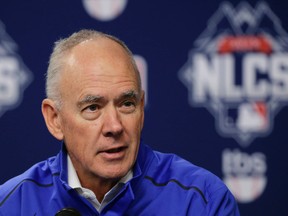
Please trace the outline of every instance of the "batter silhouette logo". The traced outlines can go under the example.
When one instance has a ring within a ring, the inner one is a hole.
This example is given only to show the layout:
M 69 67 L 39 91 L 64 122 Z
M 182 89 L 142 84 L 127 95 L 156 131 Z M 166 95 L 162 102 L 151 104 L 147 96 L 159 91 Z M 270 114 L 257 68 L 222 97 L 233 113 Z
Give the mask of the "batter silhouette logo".
M 274 118 L 282 107 L 288 105 L 288 36 L 286 31 L 282 27 L 279 19 L 265 2 L 258 3 L 254 9 L 248 2 L 241 2 L 234 8 L 229 2 L 223 2 L 219 8 L 209 20 L 207 27 L 204 31 L 194 43 L 194 47 L 190 52 L 188 60 L 179 72 L 179 78 L 188 89 L 189 104 L 194 107 L 206 107 L 216 119 L 216 127 L 219 134 L 225 137 L 232 137 L 242 146 L 247 146 L 257 137 L 266 136 L 272 131 Z
M 10 37 L 6 32 L 4 26 L 2 22 L 0 22 L 0 117 L 7 111 L 17 107 L 21 103 L 24 90 L 31 83 L 32 79 L 32 74 L 26 67 L 21 59 L 16 52 L 17 45 Z

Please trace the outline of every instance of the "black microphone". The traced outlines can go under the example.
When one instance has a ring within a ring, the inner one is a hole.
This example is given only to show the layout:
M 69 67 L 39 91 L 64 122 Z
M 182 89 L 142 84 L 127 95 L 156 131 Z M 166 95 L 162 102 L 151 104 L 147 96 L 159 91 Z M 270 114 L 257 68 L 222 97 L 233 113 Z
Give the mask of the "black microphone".
M 81 216 L 81 215 L 76 209 L 72 208 L 63 208 L 63 209 L 56 213 L 55 216 Z

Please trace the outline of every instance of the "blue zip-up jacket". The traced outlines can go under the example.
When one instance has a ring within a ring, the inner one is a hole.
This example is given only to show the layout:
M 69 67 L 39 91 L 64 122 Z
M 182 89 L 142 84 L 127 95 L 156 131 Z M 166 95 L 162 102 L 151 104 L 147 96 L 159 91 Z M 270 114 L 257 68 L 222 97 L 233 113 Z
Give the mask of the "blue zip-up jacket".
M 53 216 L 60 210 L 68 207 L 76 209 L 82 216 L 99 215 L 108 216 L 125 215 L 138 216 L 142 215 L 149 216 L 155 215 L 160 216 L 190 215 L 201 216 L 208 215 L 235 216 L 239 215 L 238 208 L 234 198 L 222 181 L 217 177 L 206 170 L 196 166 L 185 160 L 173 154 L 165 154 L 152 150 L 147 146 L 141 143 L 136 163 L 134 167 L 134 177 L 128 182 L 125 185 L 116 197 L 99 213 L 92 205 L 89 201 L 79 195 L 75 190 L 68 186 L 67 181 L 67 153 L 64 146 L 56 157 L 50 158 L 46 161 L 38 163 L 22 174 L 8 181 L 0 186 L 0 216 Z

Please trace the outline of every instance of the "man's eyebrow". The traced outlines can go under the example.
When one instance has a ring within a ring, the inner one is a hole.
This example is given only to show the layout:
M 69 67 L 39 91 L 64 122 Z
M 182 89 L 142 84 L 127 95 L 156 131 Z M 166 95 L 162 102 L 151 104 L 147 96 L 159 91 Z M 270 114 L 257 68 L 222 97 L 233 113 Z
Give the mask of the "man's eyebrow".
M 137 100 L 141 99 L 140 98 L 140 96 L 139 92 L 137 92 L 133 90 L 128 90 L 130 91 L 127 91 L 123 93 L 118 97 L 117 98 L 116 100 L 120 100 L 124 98 L 133 98 Z
M 104 99 L 103 98 L 102 96 L 94 95 L 88 95 L 86 96 L 81 100 L 78 102 L 77 101 L 77 106 L 80 107 L 81 107 L 86 104 L 90 104 L 98 102 Z
M 77 106 L 80 107 L 81 107 L 86 104 L 91 104 L 96 103 L 100 101 L 104 100 L 104 98 L 103 96 L 95 95 L 88 95 L 86 96 L 78 102 L 77 101 Z M 140 96 L 139 92 L 133 90 L 129 90 L 125 92 L 124 92 L 119 96 L 116 99 L 116 101 L 122 100 L 124 99 L 133 98 L 138 101 L 139 99 L 140 101 Z

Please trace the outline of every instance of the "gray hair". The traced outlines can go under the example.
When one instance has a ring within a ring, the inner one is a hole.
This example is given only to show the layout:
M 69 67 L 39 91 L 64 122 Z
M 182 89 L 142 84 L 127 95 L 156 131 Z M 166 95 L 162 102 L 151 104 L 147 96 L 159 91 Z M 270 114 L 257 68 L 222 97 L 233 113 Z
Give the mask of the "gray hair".
M 139 72 L 135 61 L 132 53 L 125 43 L 119 39 L 114 36 L 97 31 L 93 30 L 85 30 L 87 29 L 74 33 L 70 36 L 66 38 L 56 41 L 51 55 L 49 60 L 49 64 L 46 76 L 46 94 L 47 98 L 52 99 L 56 104 L 56 108 L 60 109 L 62 102 L 60 93 L 59 88 L 59 84 L 61 72 L 65 64 L 65 57 L 70 50 L 82 42 L 92 39 L 103 38 L 108 38 L 122 46 L 127 53 L 131 61 L 134 70 L 136 74 L 139 90 L 141 90 L 141 80 Z

